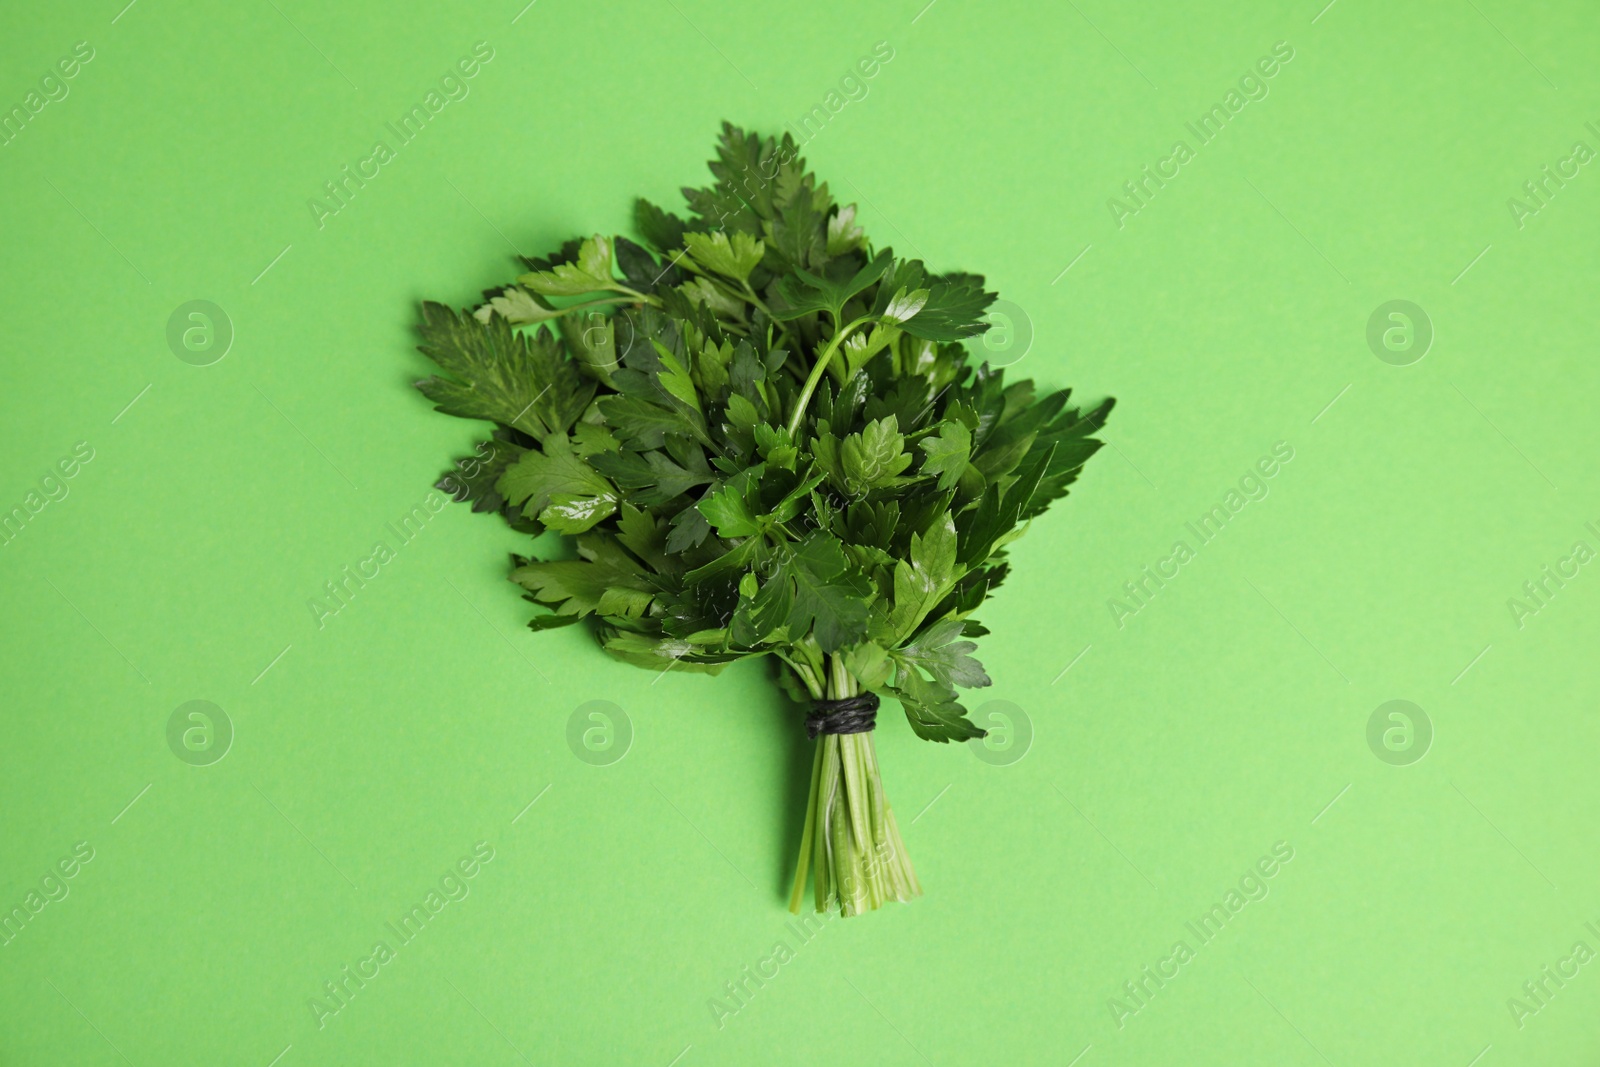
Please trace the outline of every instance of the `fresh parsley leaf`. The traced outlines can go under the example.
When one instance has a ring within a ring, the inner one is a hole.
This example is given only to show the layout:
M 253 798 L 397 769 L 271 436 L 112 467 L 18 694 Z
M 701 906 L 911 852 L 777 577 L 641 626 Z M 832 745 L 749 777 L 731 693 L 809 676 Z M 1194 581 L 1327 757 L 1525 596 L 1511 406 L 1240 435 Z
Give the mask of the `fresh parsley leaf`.
M 913 731 L 922 739 L 945 743 L 983 737 L 987 733 L 971 722 L 954 689 L 945 683 L 924 679 L 915 668 L 901 667 L 894 684 L 889 687 L 901 702 Z
M 591 533 L 577 539 L 579 559 L 559 561 L 515 560 L 518 565 L 512 572 L 511 579 L 531 593 L 535 600 L 554 609 L 558 615 L 584 616 L 596 613 L 613 589 L 650 595 L 655 587 L 634 562 L 609 536 Z
M 491 315 L 497 313 L 515 325 L 531 324 L 558 318 L 564 313 L 553 308 L 520 286 L 511 286 L 486 294 L 487 302 L 474 313 L 479 322 L 487 323 Z
M 925 290 L 926 297 L 915 311 L 901 322 L 902 328 L 910 336 L 937 342 L 951 342 L 978 335 L 989 328 L 983 317 L 997 295 L 983 289 L 984 280 L 981 276 L 957 273 L 940 276 L 929 276 L 920 260 L 896 261 L 878 291 L 876 311 L 886 315 L 897 298 L 909 301 L 910 294 Z
M 620 495 L 616 487 L 572 451 L 570 440 L 565 433 L 553 433 L 543 439 L 540 449 L 527 451 L 500 477 L 495 487 L 511 504 L 521 506 L 524 515 L 562 533 L 575 534 L 589 529 L 614 512 Z
M 945 595 L 956 575 L 956 529 L 952 517 L 947 512 L 923 534 L 912 533 L 908 559 L 901 559 L 895 566 L 893 582 L 893 607 L 889 617 L 889 636 L 891 647 L 898 647 L 919 626 L 930 611 Z
M 953 488 L 967 468 L 971 447 L 971 433 L 961 421 L 952 420 L 939 424 L 937 436 L 924 437 L 919 446 L 926 452 L 921 468 L 922 473 L 938 476 L 937 486 L 940 491 Z
M 759 466 L 742 472 L 700 502 L 697 508 L 721 538 L 740 538 L 754 536 L 762 532 L 763 524 L 758 514 L 759 506 L 755 499 L 756 491 L 763 468 Z
M 474 512 L 502 512 L 512 527 L 522 532 L 537 534 L 543 530 L 541 525 L 524 517 L 519 509 L 511 507 L 495 487 L 497 481 L 509 466 L 528 450 L 521 445 L 508 439 L 509 431 L 498 431 L 494 437 L 479 443 L 472 455 L 461 458 L 435 483 L 435 487 L 450 494 L 456 503 L 470 503 Z
M 572 296 L 615 289 L 618 284 L 613 275 L 613 256 L 611 239 L 597 235 L 582 243 L 575 262 L 557 264 L 549 270 L 532 271 L 519 277 L 517 282 L 534 293 L 546 296 Z
M 585 314 L 568 314 L 558 320 L 558 328 L 579 369 L 604 385 L 611 386 L 611 374 L 619 364 L 615 341 L 615 321 L 597 311 Z
M 827 224 L 826 253 L 831 257 L 840 257 L 860 247 L 864 236 L 862 228 L 855 224 L 857 206 L 852 204 L 839 207 L 833 215 L 829 217 Z
M 545 329 L 533 335 L 514 332 L 506 318 L 496 316 L 483 323 L 469 314 L 457 314 L 444 305 L 428 302 L 422 305 L 423 320 L 418 330 L 423 342 L 417 348 L 453 377 L 432 377 L 416 382 L 417 388 L 446 414 L 492 421 L 537 437 L 569 428 L 593 397 L 594 384 L 584 381 Z
M 778 568 L 776 574 L 762 585 L 751 606 L 757 629 L 770 634 L 781 625 L 791 642 L 803 640 L 810 633 L 823 653 L 831 653 L 866 637 L 871 586 L 864 577 L 852 571 L 839 540 L 821 532 L 806 538 Z
M 630 501 L 640 505 L 653 506 L 664 504 L 698 486 L 711 481 L 714 475 L 705 464 L 703 453 L 694 452 L 698 462 L 689 468 L 681 465 L 662 451 L 654 450 L 642 453 L 618 450 L 594 455 L 588 460 L 595 469 L 609 478 L 619 487 L 627 491 Z
M 839 462 L 846 493 L 852 497 L 858 497 L 872 490 L 890 485 L 898 475 L 910 465 L 913 458 L 904 448 L 904 435 L 898 431 L 897 417 L 892 415 L 885 419 L 877 419 L 868 423 L 861 432 L 848 435 L 841 444 Z
M 951 687 L 970 688 L 989 686 L 991 680 L 978 661 L 970 655 L 977 647 L 973 641 L 957 640 L 963 635 L 965 623 L 958 620 L 944 620 L 929 627 L 896 654 L 898 661 L 923 670 L 937 682 Z
M 685 221 L 642 198 L 635 200 L 634 220 L 636 229 L 650 245 L 660 252 L 668 254 L 682 246 L 686 226 Z
M 711 234 L 687 233 L 683 238 L 691 260 L 704 269 L 735 279 L 742 284 L 748 281 L 751 271 L 761 262 L 766 248 L 760 240 L 749 234 L 741 232 L 734 233 L 731 240 L 725 231 L 717 231 Z
M 773 312 L 778 321 L 790 321 L 807 314 L 827 310 L 838 322 L 842 315 L 842 308 L 850 299 L 873 285 L 893 265 L 892 253 L 885 250 L 848 277 L 835 281 L 800 268 L 784 276 L 776 286 L 784 304 Z

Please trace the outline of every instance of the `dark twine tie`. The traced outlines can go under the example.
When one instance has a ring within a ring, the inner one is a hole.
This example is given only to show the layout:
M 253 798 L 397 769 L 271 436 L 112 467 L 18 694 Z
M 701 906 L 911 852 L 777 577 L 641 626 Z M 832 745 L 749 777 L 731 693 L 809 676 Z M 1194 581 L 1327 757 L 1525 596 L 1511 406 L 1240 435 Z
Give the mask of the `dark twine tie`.
M 812 713 L 804 720 L 808 736 L 814 740 L 819 734 L 850 734 L 868 732 L 874 728 L 877 708 L 880 702 L 876 694 L 867 692 L 857 696 L 840 700 L 815 702 Z

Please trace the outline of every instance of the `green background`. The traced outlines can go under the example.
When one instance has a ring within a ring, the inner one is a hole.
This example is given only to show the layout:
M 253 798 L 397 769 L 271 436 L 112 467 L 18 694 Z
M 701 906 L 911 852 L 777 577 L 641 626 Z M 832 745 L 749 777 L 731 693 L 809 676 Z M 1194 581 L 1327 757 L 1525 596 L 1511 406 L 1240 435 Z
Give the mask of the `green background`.
M 51 466 L 85 441 L 95 456 L 0 552 L 3 613 L 0 911 L 21 904 L 78 841 L 95 855 L 0 952 L 0 1062 L 8 1064 L 1057 1064 L 1579 1064 L 1599 1054 L 1600 965 L 1588 964 L 1519 1024 L 1507 1002 L 1600 927 L 1594 565 L 1519 624 L 1507 602 L 1600 526 L 1593 317 L 1600 175 L 1587 165 L 1521 226 L 1506 202 L 1600 126 L 1599 30 L 1579 3 L 1159 5 L 996 3 L 579 5 L 568 0 L 438 5 L 114 1 L 10 11 L 0 48 L 0 107 L 10 109 L 80 40 L 95 56 L 0 152 L 5 258 L 1 513 L 24 504 Z M 671 203 L 703 170 L 720 119 L 773 131 L 808 112 L 881 40 L 894 55 L 803 152 L 877 242 L 986 275 L 1032 328 L 1031 348 L 992 333 L 993 357 L 1046 384 L 1119 397 L 1103 449 L 1072 494 L 1014 547 L 1015 575 L 982 613 L 991 698 L 1023 709 L 1034 736 L 991 761 L 916 740 L 890 705 L 877 736 L 886 783 L 928 895 L 798 941 L 783 909 L 810 761 L 797 718 L 759 662 L 708 678 L 612 663 L 577 628 L 533 636 L 504 562 L 524 539 L 462 507 L 445 509 L 320 630 L 306 604 L 416 504 L 476 427 L 435 415 L 408 384 L 425 370 L 409 330 L 419 298 L 465 303 L 565 237 L 627 230 L 632 195 Z M 494 58 L 321 229 L 308 204 L 480 40 Z M 482 841 L 495 857 L 323 1027 L 307 1004 Z M 225 359 L 194 367 L 168 349 L 167 318 L 195 298 L 221 305 L 236 333 Z M 197 698 L 222 707 L 235 734 L 221 762 L 191 767 L 167 747 L 172 711 Z M 1435 333 L 1425 359 L 1395 367 L 1368 347 L 1368 317 L 1394 298 L 1421 305 Z M 1368 748 L 1368 718 L 1394 698 L 1420 705 L 1434 730 L 1424 759 L 1397 767 Z M 634 737 L 620 762 L 586 764 L 565 741 L 573 710 L 600 699 L 626 711 Z M 1295 456 L 1204 548 L 1186 530 L 1281 440 Z M 1206 946 L 1186 929 L 1280 841 L 1294 856 Z M 1185 129 L 1281 41 L 1294 55 L 1208 145 Z M 1121 227 L 1107 203 L 1182 138 L 1196 156 Z M 1182 538 L 1196 556 L 1121 626 L 1107 603 Z M 782 938 L 795 954 L 720 1027 L 709 1003 Z M 1195 955 L 1131 1017 L 1107 1003 L 1182 939 Z

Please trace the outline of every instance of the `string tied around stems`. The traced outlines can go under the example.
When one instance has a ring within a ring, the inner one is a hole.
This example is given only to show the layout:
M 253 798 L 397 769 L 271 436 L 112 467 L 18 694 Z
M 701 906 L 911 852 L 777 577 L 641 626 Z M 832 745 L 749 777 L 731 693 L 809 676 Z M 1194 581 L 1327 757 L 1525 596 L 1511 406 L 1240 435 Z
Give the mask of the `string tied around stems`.
M 814 740 L 820 734 L 848 734 L 869 732 L 874 729 L 877 709 L 880 702 L 876 693 L 866 692 L 856 696 L 838 700 L 821 700 L 814 703 L 812 711 L 805 720 L 808 737 Z

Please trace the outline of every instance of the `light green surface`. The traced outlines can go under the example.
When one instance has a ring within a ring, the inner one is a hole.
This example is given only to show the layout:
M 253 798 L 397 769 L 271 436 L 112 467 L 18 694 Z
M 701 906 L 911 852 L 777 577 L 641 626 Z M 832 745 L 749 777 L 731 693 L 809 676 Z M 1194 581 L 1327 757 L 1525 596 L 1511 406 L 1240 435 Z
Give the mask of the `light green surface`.
M 1594 651 L 1600 572 L 1589 563 L 1520 628 L 1507 602 L 1600 528 L 1593 317 L 1600 175 L 1590 163 L 1519 228 L 1507 200 L 1582 143 L 1600 149 L 1599 31 L 1582 5 L 1311 3 L 1260 8 L 1037 3 L 754 6 L 693 1 L 590 9 L 564 0 L 421 9 L 281 0 L 228 5 L 114 0 L 10 13 L 0 45 L 0 105 L 9 108 L 81 40 L 94 56 L 0 153 L 5 252 L 1 511 L 17 506 L 82 441 L 94 455 L 1 551 L 4 747 L 0 756 L 0 907 L 10 909 L 82 841 L 94 856 L 0 951 L 0 1062 L 7 1064 L 1079 1064 L 1586 1064 L 1599 1053 L 1600 965 L 1586 964 L 1519 1027 L 1507 1000 L 1600 935 Z M 407 383 L 425 369 L 408 332 L 416 299 L 466 301 L 511 273 L 511 246 L 535 254 L 576 233 L 626 230 L 629 199 L 698 184 L 721 118 L 772 131 L 816 105 L 881 40 L 894 56 L 804 151 L 875 237 L 940 267 L 978 269 L 1031 319 L 1035 342 L 1015 370 L 1121 402 L 1085 479 L 1015 547 L 1015 576 L 983 613 L 990 696 L 1024 708 L 1036 733 L 1025 759 L 1002 766 L 916 740 L 890 706 L 877 742 L 926 898 L 797 939 L 782 910 L 809 762 L 796 714 L 754 664 L 711 680 L 609 662 L 578 628 L 533 636 L 498 559 L 521 538 L 453 506 L 402 547 L 391 532 L 473 431 L 434 414 Z M 308 204 L 481 40 L 494 58 L 320 230 Z M 168 315 L 195 298 L 224 307 L 237 335 L 221 362 L 192 367 L 167 349 Z M 1392 367 L 1367 348 L 1368 315 L 1393 298 L 1423 306 L 1436 332 L 1426 359 Z M 236 731 L 224 760 L 190 767 L 167 747 L 168 717 L 191 699 L 219 704 Z M 595 699 L 625 708 L 635 732 L 625 759 L 594 767 L 568 750 L 568 716 Z M 1367 748 L 1368 717 L 1394 698 L 1423 707 L 1435 733 L 1422 761 L 1395 767 Z M 1280 41 L 1294 54 L 1209 145 L 1185 130 Z M 1203 548 L 1187 529 L 1281 441 L 1294 458 Z M 1187 929 L 1280 842 L 1294 853 L 1208 945 Z M 482 841 L 493 855 L 409 944 L 387 930 Z M 383 539 L 396 558 L 319 630 L 306 602 Z M 1120 229 L 1106 202 L 1182 138 L 1195 156 Z M 1106 602 L 1183 539 L 1195 557 L 1120 628 Z M 395 956 L 322 1027 L 307 1002 L 382 939 Z M 719 1028 L 709 1002 L 782 941 L 794 956 Z M 1194 955 L 1121 1026 L 1110 1000 L 1184 940 Z

